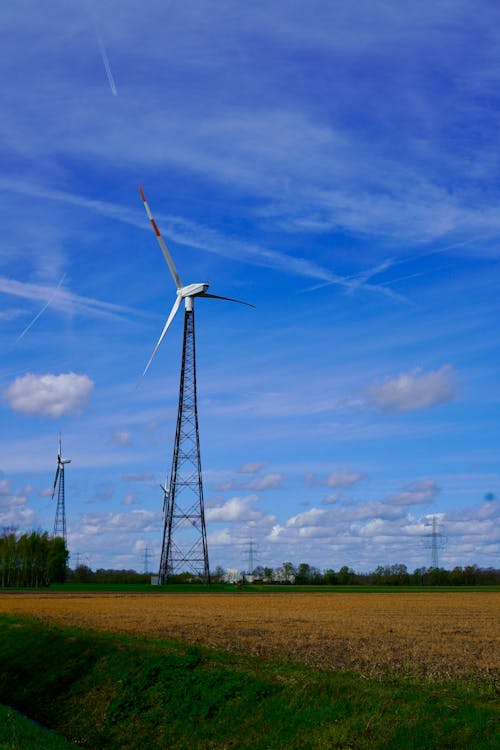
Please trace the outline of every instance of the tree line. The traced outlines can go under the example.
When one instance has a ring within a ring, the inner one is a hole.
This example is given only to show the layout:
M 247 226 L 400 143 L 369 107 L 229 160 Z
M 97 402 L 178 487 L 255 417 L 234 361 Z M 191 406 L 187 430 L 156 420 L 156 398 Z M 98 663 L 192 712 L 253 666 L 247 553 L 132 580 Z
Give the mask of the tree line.
M 409 572 L 405 564 L 381 565 L 371 572 L 357 572 L 347 566 L 342 566 L 337 571 L 331 568 L 323 571 L 307 563 L 301 563 L 297 566 L 285 561 L 279 570 L 260 566 L 245 577 L 253 581 L 274 582 L 286 582 L 298 585 L 343 585 L 406 586 L 437 585 L 441 586 L 500 585 L 500 569 L 478 567 L 477 565 L 457 566 L 450 570 L 443 568 L 421 567 Z
M 444 568 L 420 567 L 411 572 L 402 564 L 379 566 L 373 571 L 360 573 L 347 566 L 343 566 L 336 570 L 331 568 L 322 571 L 316 567 L 303 562 L 296 566 L 290 562 L 285 562 L 277 568 L 258 566 L 250 573 L 240 573 L 230 582 L 243 581 L 250 584 L 272 584 L 331 586 L 449 586 L 500 585 L 500 569 L 482 568 L 475 565 L 457 566 L 449 570 Z M 88 565 L 79 565 L 73 570 L 67 570 L 67 581 L 77 583 L 112 584 L 149 584 L 151 580 L 151 573 L 140 573 L 132 569 L 98 569 L 94 571 Z M 201 582 L 192 573 L 186 572 L 170 576 L 169 583 L 184 584 Z M 228 582 L 227 570 L 218 565 L 211 573 L 211 583 Z
M 62 582 L 66 580 L 68 558 L 69 554 L 64 539 L 60 537 L 52 537 L 46 532 L 35 531 L 19 535 L 13 532 L 3 534 L 0 538 L 0 587 L 30 587 L 35 588 L 49 585 L 54 582 Z

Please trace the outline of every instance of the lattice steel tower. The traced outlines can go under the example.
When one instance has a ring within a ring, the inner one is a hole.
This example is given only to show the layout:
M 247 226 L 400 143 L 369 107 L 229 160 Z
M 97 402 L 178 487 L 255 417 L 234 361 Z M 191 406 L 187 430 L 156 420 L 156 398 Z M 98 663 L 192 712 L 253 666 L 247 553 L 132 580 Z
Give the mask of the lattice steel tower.
M 66 459 L 62 458 L 61 443 L 61 437 L 59 434 L 59 443 L 56 469 L 53 487 L 52 498 L 53 500 L 57 485 L 58 486 L 57 501 L 53 532 L 53 537 L 62 537 L 67 543 L 66 523 L 65 500 L 65 465 L 71 462 L 71 459 Z
M 210 577 L 205 518 L 197 407 L 196 366 L 194 309 L 185 309 L 184 333 L 177 422 L 168 499 L 164 521 L 163 541 L 159 573 L 159 584 L 165 584 L 171 575 L 188 570 L 208 583 Z
M 438 529 L 438 524 L 435 515 L 432 520 L 432 529 L 430 533 L 426 535 L 427 541 L 427 547 L 431 549 L 431 568 L 439 568 L 439 550 L 443 549 L 446 546 L 447 540 L 446 536 L 441 533 Z
M 172 258 L 149 208 L 143 190 L 138 186 L 148 216 L 176 287 L 176 298 L 161 334 L 143 374 L 147 371 L 166 333 L 183 301 L 185 309 L 183 346 L 177 423 L 169 488 L 164 487 L 164 523 L 162 548 L 159 573 L 159 583 L 164 585 L 173 574 L 189 571 L 209 583 L 209 571 L 198 426 L 194 310 L 194 298 L 221 299 L 248 305 L 244 302 L 208 293 L 208 283 L 203 282 L 183 285 Z

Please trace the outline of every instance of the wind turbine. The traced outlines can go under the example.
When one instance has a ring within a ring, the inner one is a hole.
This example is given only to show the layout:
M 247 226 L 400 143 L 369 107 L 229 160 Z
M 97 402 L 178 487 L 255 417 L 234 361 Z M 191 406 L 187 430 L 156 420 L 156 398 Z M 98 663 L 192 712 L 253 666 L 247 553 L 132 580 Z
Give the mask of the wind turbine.
M 166 512 L 164 520 L 163 539 L 159 573 L 159 584 L 165 584 L 170 576 L 188 569 L 208 583 L 210 579 L 203 494 L 197 407 L 196 365 L 194 311 L 194 301 L 196 297 L 224 300 L 255 307 L 247 302 L 208 293 L 209 283 L 201 282 L 183 285 L 171 256 L 150 210 L 141 185 L 139 191 L 148 216 L 176 287 L 176 298 L 159 339 L 144 370 L 143 375 L 147 372 L 177 312 L 184 300 L 184 331 L 177 422 L 169 487 L 164 488 L 164 508 Z
M 67 539 L 66 532 L 65 495 L 65 487 L 64 472 L 65 466 L 71 462 L 71 459 L 62 457 L 61 436 L 59 433 L 59 441 L 56 470 L 53 487 L 52 498 L 53 499 L 58 484 L 58 490 L 56 511 L 53 532 L 53 537 L 62 537 L 66 543 Z

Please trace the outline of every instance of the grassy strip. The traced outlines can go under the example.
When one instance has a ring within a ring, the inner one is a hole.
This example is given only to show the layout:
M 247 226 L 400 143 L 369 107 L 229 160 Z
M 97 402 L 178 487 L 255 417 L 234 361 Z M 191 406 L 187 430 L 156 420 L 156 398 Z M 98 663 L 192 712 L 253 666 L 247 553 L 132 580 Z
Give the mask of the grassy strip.
M 485 593 L 500 592 L 500 585 L 454 586 L 386 586 L 340 585 L 332 586 L 320 585 L 246 584 L 239 588 L 230 584 L 168 584 L 164 586 L 153 586 L 149 584 L 121 583 L 116 584 L 98 583 L 66 583 L 62 584 L 53 584 L 47 589 L 31 589 L 39 593 L 45 590 L 56 592 L 94 592 L 161 593 L 231 593 L 236 595 L 242 591 L 249 593 L 284 593 L 288 594 L 299 593 L 395 593 L 453 593 L 476 592 Z M 5 592 L 11 592 L 17 589 L 4 589 Z M 29 591 L 25 587 L 18 591 Z
M 35 724 L 30 720 L 9 708 L 0 704 L 0 750 L 69 750 L 76 746 L 62 737 Z
M 191 646 L 51 626 L 39 621 L 0 616 L 0 699 L 86 748 L 174 748 L 190 750 L 221 750 L 228 747 L 244 750 L 294 750 L 346 748 L 400 750 L 458 748 L 481 750 L 496 748 L 498 737 L 495 711 L 499 703 L 491 684 L 430 683 L 413 679 L 368 680 L 357 674 L 324 672 L 288 663 L 272 663 Z

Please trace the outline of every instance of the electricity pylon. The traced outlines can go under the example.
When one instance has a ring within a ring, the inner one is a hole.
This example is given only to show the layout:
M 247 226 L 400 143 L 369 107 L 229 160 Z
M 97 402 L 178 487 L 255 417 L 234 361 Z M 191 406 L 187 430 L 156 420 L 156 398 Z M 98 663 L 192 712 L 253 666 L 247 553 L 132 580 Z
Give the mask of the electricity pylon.
M 430 533 L 426 535 L 427 541 L 426 547 L 431 549 L 431 568 L 439 568 L 439 550 L 444 549 L 447 542 L 447 537 L 438 531 L 438 526 L 435 515 L 433 516 L 432 523 L 432 529 Z

